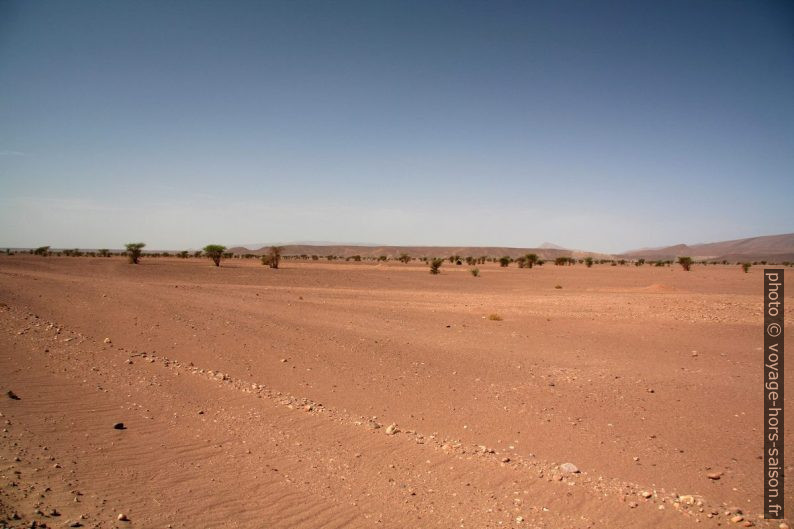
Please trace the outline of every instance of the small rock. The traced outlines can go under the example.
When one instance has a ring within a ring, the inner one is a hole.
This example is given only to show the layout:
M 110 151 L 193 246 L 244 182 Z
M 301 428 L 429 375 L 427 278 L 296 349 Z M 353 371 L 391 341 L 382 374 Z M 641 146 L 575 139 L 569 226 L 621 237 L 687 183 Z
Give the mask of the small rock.
M 713 480 L 719 480 L 721 477 L 722 473 L 720 472 L 713 472 L 707 474 L 707 478 Z
M 501 460 L 502 463 L 508 463 L 510 462 L 510 458 L 508 457 L 503 457 Z
M 647 391 L 649 393 L 655 393 L 655 390 L 652 388 L 648 388 Z
M 388 435 L 393 435 L 397 433 L 399 431 L 396 424 L 392 423 L 386 428 L 385 433 Z
M 739 523 L 743 521 L 744 519 L 742 515 L 736 515 L 731 518 L 731 522 L 735 523 Z
M 126 428 L 123 422 L 116 422 L 118 423 L 114 423 L 113 428 L 118 430 L 122 430 L 126 429 Z
M 524 520 L 525 519 L 521 516 L 517 516 L 515 519 L 516 522 L 518 523 L 522 523 Z
M 8 390 L 6 394 L 7 394 L 7 397 L 13 400 L 20 400 L 20 397 L 10 390 Z
M 778 525 L 779 529 L 790 529 L 790 528 L 789 524 L 783 522 Z
M 562 463 L 564 464 L 560 465 L 560 470 L 564 472 L 571 473 L 578 473 L 581 471 L 574 464 L 570 463 Z
M 129 518 L 123 513 L 119 513 L 117 517 L 117 520 L 120 521 L 129 521 Z
M 642 497 L 648 499 L 652 497 L 652 493 L 648 491 L 643 491 L 641 494 Z

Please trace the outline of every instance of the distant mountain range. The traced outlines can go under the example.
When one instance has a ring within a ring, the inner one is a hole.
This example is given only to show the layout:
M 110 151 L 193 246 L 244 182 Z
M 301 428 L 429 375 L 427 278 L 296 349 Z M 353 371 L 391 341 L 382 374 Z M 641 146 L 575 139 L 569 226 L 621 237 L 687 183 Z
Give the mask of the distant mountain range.
M 617 256 L 603 253 L 567 249 L 555 244 L 546 242 L 537 248 L 523 247 L 438 246 L 400 246 L 317 242 L 317 241 L 283 244 L 283 255 L 316 255 L 322 257 L 332 255 L 345 258 L 357 255 L 364 257 L 376 257 L 385 256 L 395 258 L 404 253 L 412 257 L 483 256 L 496 257 L 507 256 L 515 258 L 533 252 L 543 259 L 553 259 L 560 256 L 607 258 L 619 257 L 633 259 L 663 260 L 674 259 L 681 256 L 689 256 L 697 260 L 759 261 L 764 260 L 775 262 L 790 261 L 794 262 L 794 233 L 788 234 L 756 237 L 726 241 L 692 245 L 682 244 L 664 247 L 638 249 L 622 253 Z M 228 251 L 240 254 L 248 253 L 258 255 L 266 254 L 270 244 L 232 247 Z
M 700 260 L 757 261 L 763 260 L 779 262 L 786 261 L 794 261 L 794 233 L 780 235 L 762 236 L 725 241 L 690 245 L 682 244 L 658 248 L 647 248 L 629 251 L 621 254 L 622 257 L 631 258 L 642 258 L 655 260 L 664 259 L 674 259 L 680 256 L 689 256 L 696 260 Z
M 357 255 L 364 257 L 372 257 L 387 256 L 394 259 L 404 253 L 414 258 L 423 257 L 445 257 L 456 255 L 463 257 L 470 256 L 475 257 L 484 256 L 495 257 L 508 256 L 514 258 L 535 252 L 541 259 L 552 259 L 563 256 L 583 257 L 589 255 L 596 257 L 608 258 L 608 255 L 589 252 L 582 252 L 556 248 L 479 247 L 467 246 L 454 247 L 450 246 L 395 246 L 325 245 L 289 244 L 283 246 L 283 255 L 317 255 L 321 257 L 332 255 L 345 258 Z M 232 253 L 261 255 L 269 252 L 269 245 L 258 248 L 234 247 L 227 250 Z

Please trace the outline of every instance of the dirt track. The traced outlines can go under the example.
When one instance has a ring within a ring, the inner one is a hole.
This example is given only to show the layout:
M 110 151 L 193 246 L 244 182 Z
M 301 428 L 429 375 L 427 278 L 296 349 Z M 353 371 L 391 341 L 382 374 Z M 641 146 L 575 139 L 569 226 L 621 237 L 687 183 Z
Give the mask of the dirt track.
M 762 275 L 759 267 L 744 275 L 738 267 L 697 266 L 688 274 L 677 268 L 550 266 L 528 270 L 482 266 L 482 278 L 473 278 L 464 267 L 445 264 L 439 277 L 420 265 L 287 263 L 276 271 L 250 261 L 232 260 L 215 269 L 207 260 L 147 259 L 135 267 L 120 259 L 4 257 L 0 257 L 0 409 L 6 430 L 0 436 L 0 520 L 16 511 L 23 520 L 5 522 L 14 527 L 35 519 L 54 527 L 79 520 L 85 527 L 652 527 L 706 527 L 732 525 L 726 512 L 738 509 L 758 527 L 778 527 L 757 518 L 762 509 L 761 357 Z M 562 473 L 560 463 L 574 463 L 582 473 Z M 788 322 L 794 305 L 787 297 Z M 10 388 L 21 400 L 4 396 Z M 123 512 L 130 522 L 115 520 Z

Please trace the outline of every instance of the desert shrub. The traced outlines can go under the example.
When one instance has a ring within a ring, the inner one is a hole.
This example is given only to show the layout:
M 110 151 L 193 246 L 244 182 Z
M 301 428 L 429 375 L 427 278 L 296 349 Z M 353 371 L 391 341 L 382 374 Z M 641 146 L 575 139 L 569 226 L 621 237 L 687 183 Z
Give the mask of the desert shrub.
M 98 252 L 99 256 L 104 257 L 110 257 L 110 251 L 107 249 L 99 249 Z
M 500 315 L 496 313 L 493 313 L 489 315 L 488 319 L 492 321 L 503 321 L 503 319 Z
M 683 257 L 679 257 L 677 262 L 681 266 L 684 271 L 690 271 L 690 269 L 693 263 L 693 261 L 691 257 L 685 256 L 681 256 Z
M 557 289 L 561 289 L 564 288 L 560 285 L 558 284 L 553 288 Z
M 35 249 L 33 253 L 36 255 L 46 256 L 50 254 L 50 246 L 43 246 Z
M 584 264 L 585 264 L 587 268 L 591 268 L 593 265 L 594 260 L 593 259 L 593 258 L 589 256 L 584 259 Z
M 524 256 L 524 257 L 526 265 L 530 269 L 534 267 L 534 265 L 538 264 L 538 259 L 539 261 L 538 255 L 534 253 L 530 253 Z
M 645 264 L 646 260 L 644 258 L 640 258 L 636 263 L 637 266 L 643 266 Z
M 205 246 L 203 250 L 205 255 L 211 259 L 214 263 L 216 267 L 220 265 L 220 261 L 224 256 L 226 248 L 225 246 L 213 244 Z
M 618 262 L 618 264 L 622 266 L 626 265 L 626 260 L 624 259 L 620 259 Z
M 273 269 L 278 269 L 282 255 L 283 247 L 279 246 L 271 246 L 267 255 L 262 256 L 262 264 L 268 266 Z
M 127 243 L 125 246 L 128 257 L 131 264 L 138 264 L 140 258 L 142 253 L 142 249 L 145 247 L 145 243 L 138 242 L 136 243 Z
M 361 256 L 359 255 L 355 255 L 351 257 L 352 260 L 356 262 L 360 262 L 361 260 Z
M 474 277 L 478 277 L 480 276 L 480 272 L 479 268 L 476 268 L 476 267 L 472 269 L 471 268 L 470 272 Z
M 411 257 L 406 253 L 402 253 L 398 258 L 399 261 L 406 264 L 410 262 L 411 261 Z
M 234 252 L 224 252 L 223 254 L 223 258 L 226 259 L 230 259 L 235 257 L 233 253 Z M 168 254 L 163 254 L 166 255 Z
M 557 266 L 563 266 L 568 264 L 568 257 L 559 257 L 555 258 L 554 263 Z
M 746 263 L 742 263 L 741 267 L 745 273 L 749 273 L 748 272 L 752 265 L 750 263 L 744 262 Z
M 443 259 L 439 258 L 433 258 L 431 262 L 430 263 L 430 273 L 434 275 L 439 274 L 440 272 L 440 268 L 444 261 Z
M 545 260 L 541 259 L 538 259 L 538 261 L 536 263 L 537 266 L 543 266 L 545 264 Z
M 515 261 L 517 264 L 518 268 L 524 268 L 526 263 L 526 258 L 523 256 L 521 256 L 517 258 L 516 257 Z
M 181 251 L 177 254 L 178 256 L 178 257 L 183 259 L 187 259 L 189 255 L 189 252 L 187 251 Z
M 386 261 L 388 260 L 388 256 L 384 255 L 382 255 L 378 257 L 379 262 L 380 261 Z
M 510 262 L 510 258 L 506 256 L 499 258 L 499 263 L 501 267 L 508 267 Z

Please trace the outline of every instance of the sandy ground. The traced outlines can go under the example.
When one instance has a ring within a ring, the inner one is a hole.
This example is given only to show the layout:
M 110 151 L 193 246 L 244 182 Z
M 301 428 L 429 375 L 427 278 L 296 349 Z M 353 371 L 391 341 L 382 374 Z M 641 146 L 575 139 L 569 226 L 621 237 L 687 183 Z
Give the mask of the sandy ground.
M 207 260 L 146 259 L 136 267 L 120 259 L 1 256 L 0 261 L 0 518 L 0 527 L 30 527 L 33 519 L 50 527 L 184 527 L 317 528 L 324 527 L 536 527 L 541 528 L 779 526 L 758 518 L 762 510 L 762 270 L 756 266 L 746 275 L 737 267 L 697 266 L 688 274 L 677 268 L 585 266 L 523 269 L 480 266 L 482 277 L 472 277 L 465 266 L 444 265 L 438 277 L 417 264 L 287 263 L 275 271 L 251 261 L 232 260 L 215 269 Z M 574 463 L 580 473 L 563 472 L 562 463 Z M 787 514 L 794 513 L 793 493 L 788 495 Z M 794 301 L 789 295 L 787 317 L 790 323 Z

